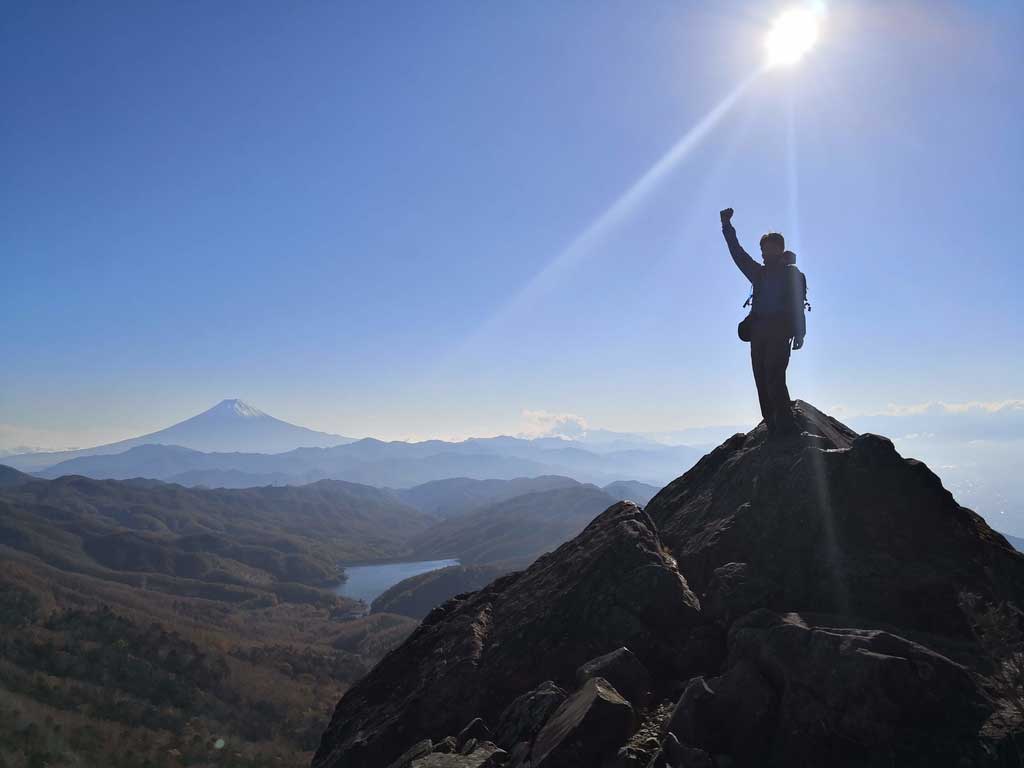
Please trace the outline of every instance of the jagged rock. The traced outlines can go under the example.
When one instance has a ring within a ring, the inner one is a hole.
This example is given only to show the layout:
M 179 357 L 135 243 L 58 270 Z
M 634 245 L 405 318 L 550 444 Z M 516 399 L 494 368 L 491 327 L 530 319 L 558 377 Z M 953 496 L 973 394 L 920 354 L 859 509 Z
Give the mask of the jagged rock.
M 651 685 L 650 674 L 646 668 L 628 648 L 622 647 L 587 662 L 578 669 L 576 675 L 577 684 L 581 686 L 588 680 L 595 677 L 603 677 L 623 696 L 633 704 L 644 704 L 647 700 Z
M 491 738 L 491 731 L 486 725 L 482 718 L 477 717 L 470 721 L 459 733 L 456 738 L 456 743 L 459 749 L 471 738 L 481 741 Z
M 410 768 L 414 759 L 430 754 L 433 750 L 433 745 L 431 739 L 427 738 L 420 741 L 415 744 L 389 765 L 388 768 Z
M 698 602 L 663 546 L 649 517 L 633 503 L 619 502 L 597 517 L 574 539 L 538 559 L 528 569 L 499 578 L 481 591 L 454 598 L 429 614 L 416 631 L 343 696 L 312 763 L 317 768 L 375 768 L 392 760 L 402 745 L 416 738 L 454 732 L 475 715 L 493 723 L 513 698 L 548 679 L 563 686 L 571 685 L 578 666 L 613 647 L 627 646 L 649 666 L 654 665 L 667 676 L 684 677 L 716 667 L 724 651 L 719 638 L 704 631 Z
M 481 740 L 469 754 L 450 754 L 435 753 L 417 759 L 412 762 L 411 768 L 494 768 L 505 765 L 507 753 L 492 742 Z
M 672 721 L 684 759 L 705 766 L 708 753 L 716 768 L 759 766 L 1010 766 L 1015 758 L 1014 735 L 1024 730 L 1024 720 L 1008 703 L 1010 694 L 987 681 L 992 700 L 974 682 L 993 670 L 957 598 L 969 591 L 985 603 L 1006 602 L 1009 631 L 1024 625 L 1024 558 L 972 511 L 960 507 L 923 463 L 901 458 L 886 438 L 856 433 L 799 401 L 796 416 L 809 435 L 769 443 L 763 426 L 729 439 L 651 500 L 646 511 L 619 502 L 596 518 L 581 534 L 520 572 L 500 578 L 478 592 L 458 596 L 431 612 L 412 635 L 343 696 L 314 759 L 312 768 L 379 768 L 417 739 L 455 733 L 476 715 L 497 724 L 492 737 L 511 750 L 508 768 L 608 766 L 658 752 L 665 763 L 678 757 L 671 741 L 646 751 L 638 742 L 667 723 L 677 681 L 687 681 Z M 620 645 L 629 648 L 649 671 L 658 699 L 629 743 L 611 727 L 579 728 L 575 741 L 557 735 L 581 691 L 564 700 L 579 666 Z M 469 756 L 435 754 L 415 760 L 473 757 L 480 745 Z
M 716 569 L 729 563 L 745 563 L 749 574 L 775 587 L 765 593 L 766 607 L 779 611 L 810 611 L 862 617 L 947 636 L 967 637 L 967 625 L 957 605 L 957 593 L 964 588 L 990 601 L 1019 600 L 1024 593 L 1024 558 L 974 512 L 959 506 L 925 464 L 900 457 L 889 440 L 876 435 L 859 435 L 799 400 L 794 409 L 802 428 L 823 438 L 770 443 L 763 425 L 747 434 L 733 436 L 654 497 L 646 508 L 701 601 L 709 594 Z
M 433 751 L 439 753 L 458 753 L 458 743 L 455 736 L 447 736 L 434 745 Z
M 605 679 L 590 678 L 582 687 L 568 698 L 551 717 L 536 738 L 531 751 L 532 768 L 589 768 L 628 739 L 635 729 L 636 719 L 634 709 Z
M 463 741 L 460 747 L 458 747 L 458 753 L 464 755 L 468 754 L 475 750 L 477 745 L 478 739 L 474 737 L 469 737 Z
M 505 748 L 524 740 L 530 743 L 552 714 L 566 699 L 566 692 L 550 680 L 542 683 L 537 688 L 514 699 L 502 713 L 495 728 L 494 741 Z

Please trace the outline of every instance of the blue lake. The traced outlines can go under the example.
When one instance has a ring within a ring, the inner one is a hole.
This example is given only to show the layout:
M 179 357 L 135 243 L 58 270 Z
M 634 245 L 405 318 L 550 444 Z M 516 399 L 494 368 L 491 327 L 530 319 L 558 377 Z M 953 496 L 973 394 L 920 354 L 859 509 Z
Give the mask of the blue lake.
M 390 587 L 406 578 L 441 568 L 460 564 L 458 559 L 404 562 L 344 567 L 348 578 L 336 591 L 340 595 L 354 599 L 360 599 L 368 604 Z

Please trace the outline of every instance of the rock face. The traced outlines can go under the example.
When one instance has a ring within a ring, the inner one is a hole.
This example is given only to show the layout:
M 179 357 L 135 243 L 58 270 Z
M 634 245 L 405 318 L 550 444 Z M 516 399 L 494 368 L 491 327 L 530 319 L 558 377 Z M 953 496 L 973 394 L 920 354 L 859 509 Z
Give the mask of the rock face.
M 437 745 L 414 758 L 443 764 L 463 727 L 497 745 L 489 763 L 518 768 L 585 765 L 600 768 L 828 765 L 840 766 L 1011 765 L 1024 745 L 1024 711 L 1006 685 L 1006 649 L 1024 654 L 1024 558 L 976 514 L 958 505 L 923 463 L 900 457 L 887 439 L 858 434 L 798 400 L 795 415 L 807 433 L 785 441 L 769 441 L 763 426 L 728 440 L 653 498 L 644 511 L 629 502 L 612 505 L 575 538 L 526 569 L 498 579 L 479 591 L 454 598 L 428 615 L 419 629 L 342 698 L 312 764 L 317 768 L 367 768 L 387 765 L 419 742 Z M 972 605 L 998 607 L 1004 640 L 994 651 L 991 625 L 981 623 Z
M 503 576 L 478 592 L 455 597 L 430 613 L 412 636 L 342 697 L 312 763 L 317 767 L 373 768 L 387 764 L 412 744 L 424 738 L 456 733 L 476 715 L 491 723 L 514 698 L 548 680 L 572 691 L 578 666 L 621 645 L 683 678 L 716 665 L 722 649 L 709 641 L 717 633 L 703 625 L 698 602 L 659 539 L 649 517 L 633 503 L 619 501 L 593 520 L 576 538 L 534 562 L 527 570 Z
M 762 598 L 759 605 L 781 611 L 809 611 L 858 616 L 925 631 L 963 635 L 968 631 L 957 605 L 957 592 L 963 588 L 995 601 L 1018 598 L 1024 593 L 1021 561 L 1008 543 L 973 512 L 958 505 L 939 480 L 922 462 L 901 458 L 889 440 L 875 435 L 859 435 L 799 400 L 795 412 L 804 429 L 821 437 L 772 446 L 763 427 L 732 437 L 651 500 L 646 509 L 702 602 L 715 602 L 716 570 L 731 563 L 743 563 Z M 726 588 L 735 593 L 743 585 L 733 584 Z

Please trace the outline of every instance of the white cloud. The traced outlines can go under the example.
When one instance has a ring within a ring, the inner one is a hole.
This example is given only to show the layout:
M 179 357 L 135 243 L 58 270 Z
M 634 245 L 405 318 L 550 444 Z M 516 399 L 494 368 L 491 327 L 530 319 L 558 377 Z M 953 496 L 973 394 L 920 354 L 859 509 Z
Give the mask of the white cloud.
M 77 449 L 84 446 L 93 446 L 124 439 L 132 434 L 113 433 L 108 430 L 85 430 L 74 432 L 27 427 L 8 423 L 0 423 L 0 456 L 43 451 L 47 452 Z
M 62 450 L 70 447 L 66 442 L 66 435 L 53 431 L 23 427 L 16 425 L 0 423 L 0 452 L 6 455 L 44 450 Z
M 588 425 L 584 418 L 575 414 L 567 413 L 555 413 L 543 410 L 535 410 L 523 409 L 521 413 L 521 420 L 520 436 L 525 438 L 548 437 L 563 437 L 571 439 L 579 439 L 587 435 Z
M 860 415 L 887 415 L 892 416 L 915 415 L 929 413 L 936 413 L 959 414 L 973 412 L 995 413 L 1003 411 L 1011 411 L 1024 410 L 1024 400 L 1013 399 L 998 401 L 969 401 L 961 403 L 950 403 L 939 401 L 930 401 L 922 403 L 903 405 L 889 404 L 884 410 L 866 413 Z

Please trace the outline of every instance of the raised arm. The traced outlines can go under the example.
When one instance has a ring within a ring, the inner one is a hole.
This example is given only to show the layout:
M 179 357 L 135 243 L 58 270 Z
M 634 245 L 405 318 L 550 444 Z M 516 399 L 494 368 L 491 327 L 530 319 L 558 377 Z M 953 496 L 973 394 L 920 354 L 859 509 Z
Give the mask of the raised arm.
M 731 219 L 734 212 L 732 208 L 727 208 L 720 212 L 722 231 L 734 262 L 752 284 L 759 278 L 761 268 L 747 252 L 739 245 L 735 230 L 731 223 Z

